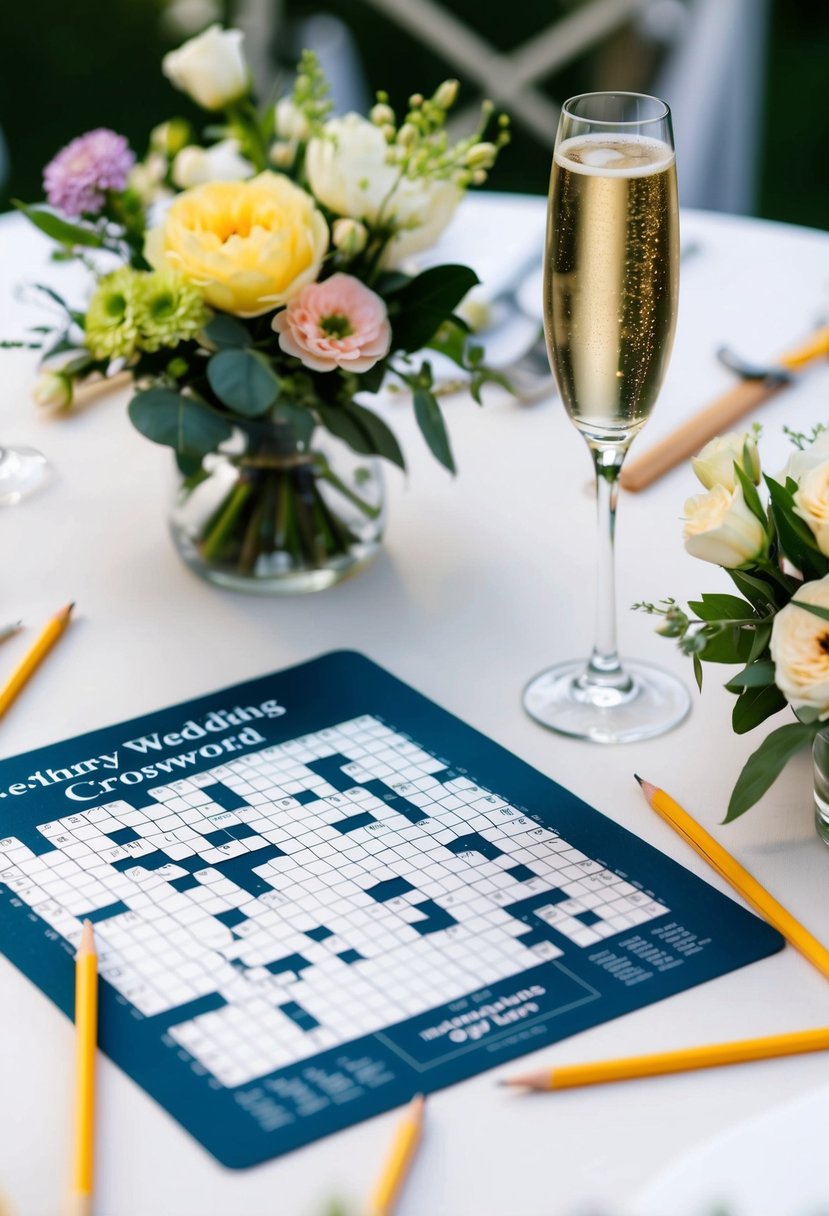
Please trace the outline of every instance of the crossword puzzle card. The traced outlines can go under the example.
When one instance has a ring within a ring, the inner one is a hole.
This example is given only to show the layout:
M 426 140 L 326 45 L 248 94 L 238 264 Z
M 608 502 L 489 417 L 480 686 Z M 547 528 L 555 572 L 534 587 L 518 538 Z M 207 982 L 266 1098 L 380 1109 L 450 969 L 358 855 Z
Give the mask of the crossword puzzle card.
M 100 952 L 100 1047 L 222 1162 L 233 1167 L 253 1165 L 382 1111 L 771 954 L 783 944 L 776 932 L 712 888 L 360 655 L 341 652 L 138 719 L 0 762 L 0 949 L 68 1015 L 74 998 L 73 954 L 85 919 L 93 921 Z

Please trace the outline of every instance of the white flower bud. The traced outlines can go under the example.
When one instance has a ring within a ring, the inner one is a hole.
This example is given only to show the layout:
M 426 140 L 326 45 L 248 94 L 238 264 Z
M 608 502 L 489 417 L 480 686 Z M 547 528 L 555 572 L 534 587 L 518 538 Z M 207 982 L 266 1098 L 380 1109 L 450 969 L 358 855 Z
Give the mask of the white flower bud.
M 411 146 L 416 140 L 418 136 L 417 128 L 412 123 L 404 123 L 397 134 L 397 142 L 400 146 L 407 147 Z
M 780 483 L 785 485 L 787 478 L 799 482 L 809 470 L 829 459 L 829 428 L 820 432 L 812 444 L 804 449 L 798 449 L 793 452 L 784 468 L 776 478 Z
M 471 147 L 467 153 L 465 158 L 465 162 L 468 167 L 472 169 L 486 169 L 491 168 L 497 155 L 497 149 L 494 143 L 488 142 L 479 142 Z
M 293 163 L 296 156 L 296 147 L 292 142 L 282 141 L 276 141 L 271 146 L 268 154 L 270 162 L 278 169 L 289 169 Z
M 778 612 L 773 620 L 770 648 L 775 667 L 775 683 L 794 709 L 809 707 L 817 709 L 821 719 L 829 718 L 829 622 L 796 606 L 799 601 L 829 609 L 829 576 L 821 579 L 803 584 L 789 603 Z
M 250 74 L 242 49 L 242 32 L 238 30 L 223 30 L 218 24 L 214 24 L 197 36 L 184 43 L 180 48 L 165 55 L 162 61 L 162 70 L 175 87 L 189 95 L 196 103 L 209 110 L 219 110 L 246 95 L 250 87 Z
M 693 556 L 729 569 L 739 568 L 757 558 L 766 550 L 767 536 L 762 524 L 746 505 L 740 488 L 731 493 L 721 485 L 716 485 L 706 493 L 687 499 L 684 509 L 685 526 L 684 530 L 685 548 Z
M 760 460 L 756 443 L 750 432 L 738 433 L 731 432 L 715 438 L 705 445 L 691 463 L 694 472 L 706 490 L 720 484 L 731 492 L 736 488 L 737 478 L 734 469 L 735 462 L 756 485 L 760 483 Z
M 381 127 L 394 124 L 395 118 L 394 112 L 388 104 L 382 103 L 377 103 L 371 109 L 369 113 L 369 117 L 374 124 Z
M 368 238 L 368 230 L 361 222 L 348 218 L 340 218 L 335 221 L 332 231 L 332 238 L 334 246 L 341 252 L 352 257 L 365 250 Z
M 212 181 L 234 181 L 243 180 L 253 175 L 255 167 L 241 155 L 238 142 L 232 138 L 220 142 L 207 149 L 196 146 L 190 146 L 183 149 L 176 155 L 172 168 L 172 180 L 179 188 L 186 189 Z
M 310 134 L 310 126 L 306 114 L 298 108 L 290 98 L 282 98 L 277 104 L 275 114 L 275 126 L 277 135 L 282 139 L 293 141 L 306 141 Z
M 47 409 L 62 410 L 68 409 L 71 404 L 73 395 L 73 389 L 71 381 L 62 374 L 44 370 L 39 377 L 32 390 L 34 400 L 37 405 Z
M 447 110 L 453 106 L 457 97 L 459 86 L 459 82 L 455 79 L 447 79 L 438 88 L 435 92 L 432 99 L 435 104 L 442 109 Z

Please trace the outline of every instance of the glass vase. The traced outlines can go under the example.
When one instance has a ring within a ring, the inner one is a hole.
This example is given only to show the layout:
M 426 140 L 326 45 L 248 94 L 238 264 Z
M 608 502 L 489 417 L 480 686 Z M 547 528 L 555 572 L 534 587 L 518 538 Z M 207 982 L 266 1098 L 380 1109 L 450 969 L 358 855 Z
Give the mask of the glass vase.
M 169 524 L 174 542 L 182 559 L 203 578 L 224 588 L 267 595 L 304 593 L 328 588 L 364 567 L 378 553 L 384 526 L 384 489 L 378 460 L 358 455 L 331 435 L 318 433 L 304 443 L 289 423 L 252 424 L 237 432 L 229 443 L 204 458 L 202 469 L 188 477 L 180 476 Z
M 815 736 L 812 749 L 813 761 L 814 799 L 816 829 L 820 838 L 829 846 L 829 727 Z

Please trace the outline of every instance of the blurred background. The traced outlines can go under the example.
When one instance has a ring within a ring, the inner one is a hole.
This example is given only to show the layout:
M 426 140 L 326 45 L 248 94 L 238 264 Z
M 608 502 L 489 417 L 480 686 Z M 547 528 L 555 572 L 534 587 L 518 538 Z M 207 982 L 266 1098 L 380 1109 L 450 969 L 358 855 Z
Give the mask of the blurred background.
M 216 20 L 240 25 L 247 32 L 246 47 L 262 96 L 288 83 L 297 52 L 304 44 L 317 50 L 332 81 L 337 109 L 363 108 L 377 88 L 386 88 L 397 107 L 416 89 L 426 92 L 448 75 L 461 78 L 464 100 L 472 109 L 481 96 L 491 96 L 513 119 L 515 139 L 488 182 L 491 189 L 545 193 L 559 102 L 576 93 L 609 88 L 654 92 L 666 98 L 674 110 L 681 192 L 684 205 L 750 214 L 824 228 L 829 226 L 829 4 L 824 0 L 512 0 L 204 0 L 27 0 L 3 5 L 0 59 L 0 210 L 16 197 L 32 200 L 41 195 L 41 167 L 70 137 L 102 124 L 126 133 L 140 156 L 150 126 L 176 114 L 188 114 L 187 103 L 160 75 L 161 54 Z

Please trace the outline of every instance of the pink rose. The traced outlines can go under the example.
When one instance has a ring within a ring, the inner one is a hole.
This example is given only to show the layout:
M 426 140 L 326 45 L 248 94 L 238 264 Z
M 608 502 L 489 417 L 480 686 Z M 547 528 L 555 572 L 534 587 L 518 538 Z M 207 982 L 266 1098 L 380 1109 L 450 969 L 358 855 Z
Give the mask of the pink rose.
M 300 359 L 306 367 L 323 372 L 331 371 L 338 367 L 360 373 L 367 371 L 390 352 L 391 330 L 384 301 L 355 277 L 338 272 L 325 281 L 312 283 L 302 288 L 274 318 L 272 323 L 283 351 Z

